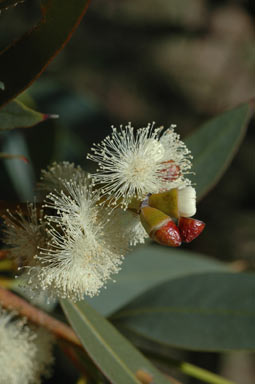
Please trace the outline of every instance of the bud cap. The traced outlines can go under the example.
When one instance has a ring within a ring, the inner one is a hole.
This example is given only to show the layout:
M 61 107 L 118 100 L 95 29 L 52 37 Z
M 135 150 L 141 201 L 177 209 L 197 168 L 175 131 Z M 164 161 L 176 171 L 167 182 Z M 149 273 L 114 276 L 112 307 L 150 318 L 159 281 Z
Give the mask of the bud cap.
M 178 204 L 179 216 L 184 217 L 190 217 L 195 215 L 196 211 L 196 192 L 194 188 L 190 186 L 188 186 L 178 191 Z

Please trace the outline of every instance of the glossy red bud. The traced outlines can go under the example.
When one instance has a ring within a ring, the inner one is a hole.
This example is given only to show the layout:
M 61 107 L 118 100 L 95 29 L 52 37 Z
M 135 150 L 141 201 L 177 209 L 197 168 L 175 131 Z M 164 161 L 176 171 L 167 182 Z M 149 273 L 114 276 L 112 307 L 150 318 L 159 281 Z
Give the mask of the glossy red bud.
M 140 216 L 141 222 L 146 231 L 153 240 L 160 244 L 173 247 L 177 247 L 181 245 L 181 240 L 180 233 L 178 228 L 172 219 L 167 215 L 161 211 L 155 208 L 148 206 L 142 206 L 141 209 Z
M 169 217 L 169 220 L 158 229 L 150 233 L 150 236 L 153 240 L 162 245 L 174 247 L 178 247 L 180 246 L 182 241 L 181 240 L 180 232 L 178 228 L 174 222 Z
M 181 238 L 183 242 L 189 243 L 199 236 L 201 234 L 205 227 L 205 223 L 199 220 L 191 218 L 181 217 L 179 220 L 178 225 L 180 233 Z

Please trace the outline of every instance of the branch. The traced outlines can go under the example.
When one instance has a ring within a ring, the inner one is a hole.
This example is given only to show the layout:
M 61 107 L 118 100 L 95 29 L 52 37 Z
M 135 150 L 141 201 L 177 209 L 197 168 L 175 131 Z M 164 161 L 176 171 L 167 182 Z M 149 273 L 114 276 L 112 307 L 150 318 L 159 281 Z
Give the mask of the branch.
M 26 301 L 8 290 L 4 288 L 0 287 L 0 302 L 3 307 L 7 309 L 16 311 L 22 316 L 26 317 L 30 321 L 35 324 L 44 327 L 54 334 L 57 337 L 65 340 L 79 347 L 83 348 L 82 344 L 74 332 L 69 326 L 58 320 L 52 317 L 40 310 L 30 304 Z M 172 377 L 168 376 L 167 379 L 172 380 Z M 65 352 L 71 352 L 67 348 Z
M 40 326 L 47 328 L 50 332 L 54 333 L 56 337 L 64 339 L 82 348 L 82 346 L 78 338 L 74 332 L 69 326 L 58 320 L 52 317 L 40 310 L 30 304 L 23 299 L 11 292 L 1 287 L 0 288 L 0 302 L 2 306 L 10 310 L 17 311 L 20 315 L 25 317 L 34 323 Z
M 174 358 L 170 357 L 166 357 L 159 353 L 151 351 L 147 351 L 146 349 L 142 348 L 143 352 L 150 358 L 153 360 L 161 362 L 164 361 L 169 365 L 177 369 L 184 374 L 189 376 L 200 380 L 205 383 L 212 384 L 235 384 L 235 383 L 216 374 L 187 362 L 178 360 Z
M 10 251 L 7 250 L 0 250 L 0 260 L 6 258 L 8 256 L 8 252 Z

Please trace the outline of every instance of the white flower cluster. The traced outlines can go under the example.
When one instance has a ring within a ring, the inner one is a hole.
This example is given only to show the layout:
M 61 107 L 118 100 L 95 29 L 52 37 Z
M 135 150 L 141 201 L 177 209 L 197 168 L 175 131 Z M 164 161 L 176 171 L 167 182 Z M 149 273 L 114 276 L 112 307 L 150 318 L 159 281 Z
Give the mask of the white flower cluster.
M 6 227 L 4 228 L 5 238 L 5 244 L 11 248 L 9 254 L 12 259 L 15 260 L 20 267 L 27 265 L 32 265 L 34 262 L 34 257 L 37 253 L 38 247 L 42 247 L 45 243 L 45 231 L 46 225 L 42 220 L 43 214 L 42 210 L 37 211 L 35 204 L 29 203 L 27 207 L 26 213 L 19 208 L 16 212 L 16 214 L 12 214 L 7 210 L 6 215 L 3 215 Z
M 47 377 L 50 372 L 49 368 L 53 361 L 52 352 L 52 347 L 53 337 L 45 329 L 39 328 L 32 328 L 25 323 L 25 320 L 21 319 L 15 319 L 15 314 L 7 312 L 0 307 L 0 380 L 1 384 L 37 384 L 41 382 L 40 380 L 41 376 Z
M 43 200 L 42 210 L 38 211 L 35 205 L 29 206 L 27 214 L 23 212 L 16 215 L 7 214 L 5 218 L 6 226 L 6 244 L 11 246 L 11 257 L 18 258 L 27 282 L 32 288 L 46 291 L 49 296 L 82 300 L 84 295 L 95 296 L 110 278 L 119 271 L 122 260 L 132 246 L 144 242 L 148 236 L 142 225 L 136 212 L 142 200 L 150 193 L 157 193 L 174 188 L 183 189 L 190 185 L 190 181 L 185 177 L 191 167 L 191 154 L 172 127 L 166 130 L 155 128 L 153 123 L 136 131 L 130 124 L 118 130 L 113 127 L 112 134 L 99 144 L 93 146 L 92 153 L 87 156 L 98 164 L 98 170 L 95 174 L 89 175 L 79 167 L 67 162 L 55 163 L 42 173 L 39 189 Z
M 31 284 L 47 290 L 50 294 L 65 298 L 77 299 L 82 300 L 84 295 L 94 296 L 110 277 L 113 274 L 119 272 L 119 266 L 128 248 L 128 239 L 123 237 L 119 231 L 114 230 L 114 223 L 110 222 L 107 210 L 96 205 L 96 195 L 93 194 L 86 174 L 81 172 L 79 178 L 72 180 L 62 180 L 63 189 L 57 190 L 48 194 L 43 207 L 53 212 L 46 216 L 48 242 L 44 248 L 40 248 L 36 258 L 38 265 L 29 271 Z
M 154 193 L 178 187 L 182 188 L 190 184 L 190 180 L 184 177 L 191 167 L 191 157 L 190 152 L 171 127 L 165 131 L 162 127 L 158 128 L 154 128 L 154 124 L 148 124 L 147 127 L 138 129 L 136 133 L 130 123 L 126 126 L 122 127 L 118 130 L 112 126 L 112 134 L 108 136 L 99 144 L 93 145 L 92 150 L 93 154 L 88 154 L 87 158 L 96 162 L 99 167 L 96 173 L 92 175 L 93 185 L 101 185 L 100 193 L 113 205 L 119 205 L 126 210 L 133 199 L 143 200 L 148 193 Z

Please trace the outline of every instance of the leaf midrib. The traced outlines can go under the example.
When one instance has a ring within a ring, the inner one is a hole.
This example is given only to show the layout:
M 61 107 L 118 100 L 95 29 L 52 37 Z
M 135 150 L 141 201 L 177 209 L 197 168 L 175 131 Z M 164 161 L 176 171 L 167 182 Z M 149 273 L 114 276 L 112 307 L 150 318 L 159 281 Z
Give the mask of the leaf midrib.
M 131 372 L 128 368 L 109 345 L 104 340 L 97 330 L 93 325 L 76 305 L 72 304 L 73 308 L 83 320 L 91 330 L 94 335 L 100 342 L 104 347 L 106 351 L 107 350 L 108 350 L 115 360 L 124 370 L 134 383 L 140 384 L 141 383 L 137 380 L 132 371 Z M 89 353 L 90 355 L 90 351 L 86 351 Z
M 209 315 L 235 316 L 246 317 L 255 317 L 255 312 L 253 311 L 236 310 L 217 308 L 210 309 L 210 308 L 184 307 L 174 307 L 163 306 L 154 308 L 148 307 L 141 307 L 137 309 L 132 309 L 123 311 L 110 317 L 114 320 L 120 319 L 124 317 L 132 317 L 149 314 L 178 313 L 196 314 Z

